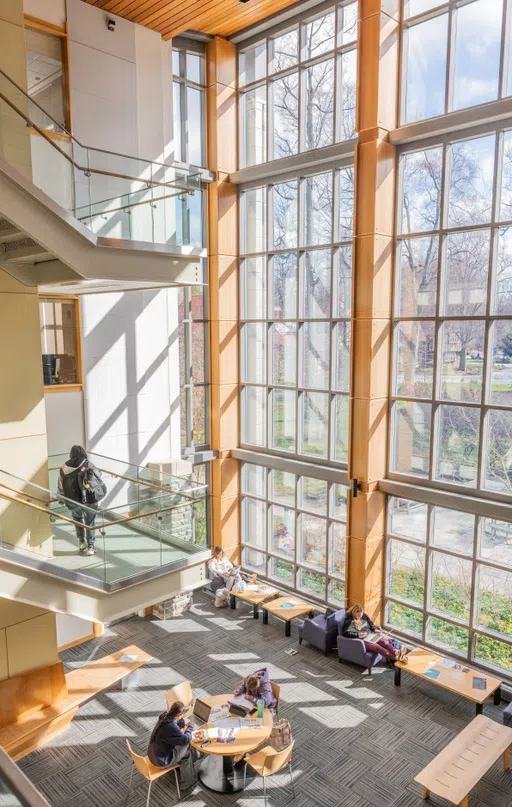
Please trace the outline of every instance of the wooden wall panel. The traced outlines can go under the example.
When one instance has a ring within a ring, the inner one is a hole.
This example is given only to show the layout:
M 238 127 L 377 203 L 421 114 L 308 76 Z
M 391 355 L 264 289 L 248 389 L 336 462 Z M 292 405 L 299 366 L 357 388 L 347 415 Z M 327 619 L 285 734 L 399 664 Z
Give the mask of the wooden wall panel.
M 54 664 L 18 675 L 0 682 L 0 728 L 15 723 L 22 717 L 53 705 L 67 697 L 68 693 L 63 663 L 59 661 Z

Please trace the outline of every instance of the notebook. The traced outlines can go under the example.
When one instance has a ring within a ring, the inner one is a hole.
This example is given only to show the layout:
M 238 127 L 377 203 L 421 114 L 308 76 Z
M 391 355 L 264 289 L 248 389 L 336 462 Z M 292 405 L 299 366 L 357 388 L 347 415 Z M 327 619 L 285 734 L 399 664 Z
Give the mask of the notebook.
M 472 681 L 472 685 L 474 689 L 481 690 L 486 690 L 487 688 L 487 679 L 481 677 L 473 676 Z
M 429 669 L 424 673 L 425 677 L 435 680 L 439 677 L 441 670 Z

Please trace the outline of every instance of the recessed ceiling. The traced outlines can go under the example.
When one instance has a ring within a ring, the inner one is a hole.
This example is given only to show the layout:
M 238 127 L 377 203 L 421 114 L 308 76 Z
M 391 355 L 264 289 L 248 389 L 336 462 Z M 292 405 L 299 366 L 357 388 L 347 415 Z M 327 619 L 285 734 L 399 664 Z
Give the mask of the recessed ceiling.
M 211 35 L 230 36 L 247 27 L 296 3 L 298 0 L 249 0 L 243 4 L 238 0 L 84 0 L 90 4 L 162 33 L 163 39 L 167 40 L 190 29 Z

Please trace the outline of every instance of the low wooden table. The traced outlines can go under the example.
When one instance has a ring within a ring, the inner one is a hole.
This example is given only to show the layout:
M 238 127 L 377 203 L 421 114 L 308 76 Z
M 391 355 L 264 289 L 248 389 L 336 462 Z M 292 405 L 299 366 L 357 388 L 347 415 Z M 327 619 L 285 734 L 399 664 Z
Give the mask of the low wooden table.
M 452 667 L 445 667 L 439 664 L 443 657 L 423 648 L 415 648 L 407 654 L 408 663 L 395 662 L 395 686 L 401 686 L 401 674 L 403 670 L 463 697 L 475 702 L 477 715 L 482 714 L 484 702 L 493 695 L 495 705 L 499 705 L 501 698 L 501 687 L 502 681 L 473 669 L 463 662 L 459 662 L 461 669 L 457 670 Z M 473 676 L 487 680 L 487 686 L 485 690 L 474 689 L 472 683 Z M 434 678 L 424 675 L 430 669 L 439 671 L 438 677 Z M 468 669 L 465 674 L 462 669 Z
M 288 597 L 284 596 L 262 604 L 263 612 L 263 624 L 268 624 L 268 616 L 269 612 L 285 621 L 285 636 L 288 637 L 291 635 L 291 622 L 294 618 L 314 615 L 314 609 L 307 603 L 299 600 L 292 595 Z M 293 603 L 293 607 L 280 607 L 287 602 Z
M 503 755 L 504 769 L 510 771 L 510 754 L 509 747 L 512 742 L 512 729 L 502 725 L 480 714 L 424 768 L 414 780 L 424 786 L 424 799 L 428 799 L 432 793 L 462 807 L 468 807 L 468 794 L 500 756 Z
M 261 727 L 245 729 L 240 729 L 232 743 L 221 743 L 214 741 L 205 746 L 198 742 L 191 742 L 191 745 L 205 755 L 200 767 L 199 778 L 205 787 L 216 792 L 233 793 L 243 790 L 245 762 L 241 759 L 236 764 L 233 757 L 242 756 L 258 748 L 270 737 L 274 718 L 269 710 L 265 709 Z M 231 693 L 222 695 L 203 698 L 202 700 L 212 707 L 226 704 L 233 695 Z M 205 724 L 202 728 L 207 729 L 212 724 Z M 257 714 L 247 716 L 251 718 L 256 718 Z M 247 779 L 251 774 L 247 770 Z
M 253 605 L 253 613 L 254 619 L 258 619 L 259 615 L 259 605 L 267 600 L 274 598 L 278 591 L 276 588 L 261 584 L 257 584 L 257 590 L 247 590 L 240 592 L 231 592 L 230 602 L 232 610 L 236 608 L 236 598 Z

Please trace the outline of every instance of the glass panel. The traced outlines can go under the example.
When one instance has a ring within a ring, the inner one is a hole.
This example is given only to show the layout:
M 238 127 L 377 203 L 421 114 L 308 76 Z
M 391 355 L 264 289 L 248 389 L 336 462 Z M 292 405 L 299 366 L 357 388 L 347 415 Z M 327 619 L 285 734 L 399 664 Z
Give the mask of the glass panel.
M 337 249 L 334 256 L 334 265 L 335 277 L 334 284 L 335 298 L 333 316 L 341 318 L 347 318 L 351 316 L 352 280 L 352 247 L 348 246 Z
M 272 505 L 270 509 L 271 527 L 271 543 L 269 549 L 272 553 L 278 554 L 293 559 L 295 554 L 295 511 L 276 505 Z
M 244 548 L 242 551 L 242 565 L 246 568 L 251 570 L 257 573 L 263 577 L 266 577 L 266 555 L 249 548 Z
M 398 323 L 396 330 L 397 345 L 396 350 L 395 375 L 395 394 L 413 397 L 426 398 L 432 398 L 432 393 L 435 347 L 435 324 L 430 322 L 408 321 Z
M 273 441 L 272 447 L 284 451 L 295 451 L 296 413 L 296 391 L 274 390 L 272 394 L 273 407 L 272 414 L 273 421 L 272 426 Z
M 39 305 L 40 317 L 40 331 L 44 386 L 51 386 L 73 384 L 79 383 L 77 355 L 77 335 L 76 306 L 74 300 L 64 300 L 60 301 L 45 299 L 40 299 Z
M 25 44 L 27 87 L 28 95 L 49 114 L 42 113 L 33 103 L 29 112 L 33 122 L 41 128 L 54 131 L 60 131 L 60 127 L 65 127 L 64 96 L 64 74 L 62 41 L 60 37 L 26 27 L 25 32 Z M 57 125 L 49 118 L 53 118 Z
M 424 238 L 406 239 L 399 242 L 399 251 L 397 263 L 398 281 L 395 308 L 397 315 L 402 317 L 435 316 L 436 310 L 438 263 L 438 236 Z
M 392 463 L 392 470 L 421 477 L 428 477 L 429 473 L 431 414 L 431 405 L 404 401 L 396 401 L 393 407 L 392 416 L 393 450 Z
M 328 589 L 328 602 L 336 606 L 341 607 L 345 607 L 345 583 L 340 581 L 334 580 L 329 580 Z
M 243 525 L 243 542 L 262 549 L 266 549 L 266 518 L 267 506 L 265 502 L 243 497 L 242 503 L 243 513 L 242 511 Z
M 182 85 L 177 82 L 173 82 L 173 131 L 175 148 L 174 153 L 175 159 L 179 161 L 186 161 L 186 154 L 184 154 L 184 143 L 182 143 L 181 135 L 182 125 Z
M 405 633 L 421 638 L 423 627 L 423 614 L 410 608 L 397 603 L 389 602 L 387 605 L 387 616 L 386 621 L 389 625 L 398 629 Z
M 436 552 L 433 552 L 431 558 L 432 567 L 431 574 L 431 585 L 430 596 L 432 609 L 464 622 L 469 622 L 471 591 L 472 561 Z
M 311 516 L 306 513 L 301 513 L 300 518 L 300 558 L 302 562 L 314 567 L 324 572 L 327 559 L 327 523 L 325 519 Z
M 271 470 L 270 477 L 270 498 L 276 501 L 292 507 L 295 506 L 295 499 L 296 477 L 293 473 L 275 470 Z
M 346 553 L 346 525 L 339 523 L 332 523 L 330 526 L 330 538 L 329 561 L 329 573 L 343 576 L 345 575 Z
M 334 370 L 333 387 L 335 390 L 348 393 L 350 389 L 350 356 L 351 334 L 351 325 L 347 322 L 341 322 L 336 324 L 334 349 L 335 351 Z
M 305 245 L 314 246 L 331 243 L 332 239 L 332 172 L 307 177 L 303 183 L 305 218 Z
M 304 34 L 304 50 L 303 59 L 307 60 L 320 55 L 333 49 L 335 45 L 334 41 L 335 33 L 335 18 L 334 11 L 309 22 L 305 25 Z
M 423 607 L 424 599 L 425 555 L 425 549 L 420 546 L 416 546 L 392 539 L 388 543 L 387 547 L 388 557 L 388 593 L 392 595 Z
M 328 485 L 326 481 L 311 477 L 303 476 L 301 479 L 301 492 L 299 506 L 305 510 L 321 515 L 327 515 L 327 497 Z
M 313 250 L 306 253 L 304 257 L 304 280 L 303 303 L 302 307 L 306 318 L 315 319 L 329 318 L 330 314 L 331 257 L 331 249 Z
M 444 322 L 441 329 L 440 374 L 440 397 L 444 400 L 479 403 L 481 401 L 485 334 L 485 325 L 484 321 L 459 320 Z
M 316 597 L 321 599 L 325 599 L 325 578 L 323 575 L 303 569 L 299 569 L 299 588 L 303 591 Z
M 404 7 L 404 18 L 415 16 L 436 7 L 440 5 L 439 0 L 405 0 Z
M 242 463 L 242 492 L 255 495 L 259 497 L 264 498 L 266 494 L 266 468 L 262 466 L 258 466 L 247 463 Z
M 242 328 L 242 381 L 258 384 L 264 384 L 266 379 L 266 323 L 247 323 Z
M 297 246 L 297 213 L 298 185 L 297 181 L 292 181 L 275 185 L 272 190 L 273 198 L 273 247 L 276 249 L 282 249 L 293 248 Z
M 476 638 L 475 655 L 475 660 L 481 660 L 508 672 L 512 671 L 512 649 L 511 645 L 497 640 L 490 637 L 484 636 L 477 634 Z
M 405 29 L 404 34 L 405 98 L 403 114 L 405 123 L 441 115 L 445 108 L 445 85 L 447 50 L 448 14 L 443 14 Z
M 317 149 L 333 143 L 334 121 L 334 62 L 332 58 L 305 69 L 303 76 L 304 82 L 304 91 L 303 95 L 304 105 L 304 133 L 305 150 Z
M 329 389 L 329 361 L 330 339 L 330 323 L 324 322 L 306 323 L 302 326 L 302 354 L 303 358 L 302 385 L 307 388 L 320 389 Z
M 243 133 L 243 147 L 244 165 L 249 166 L 262 163 L 267 159 L 266 150 L 267 94 L 266 85 L 262 85 L 240 94 L 241 129 Z
M 435 148 L 407 154 L 402 158 L 401 165 L 403 176 L 402 184 L 403 188 L 402 213 L 401 232 L 406 233 L 428 232 L 439 228 L 442 179 L 442 147 Z
M 298 116 L 299 104 L 299 79 L 298 72 L 274 80 L 270 85 L 270 94 L 272 107 L 271 111 L 272 151 L 272 159 L 278 159 L 296 154 L 299 147 L 299 120 Z
M 437 467 L 435 471 L 435 478 L 457 484 L 472 487 L 476 486 L 478 466 L 480 414 L 478 409 L 459 406 L 444 406 L 439 406 L 438 453 Z
M 512 523 L 491 519 L 484 519 L 480 520 L 480 543 L 479 556 L 495 563 L 512 567 Z
M 448 148 L 448 152 L 450 163 L 450 180 L 448 210 L 448 227 L 454 227 L 491 222 L 492 202 L 494 168 L 495 134 L 489 136 L 457 143 Z
M 358 6 L 358 2 L 354 2 L 338 8 L 338 45 L 344 45 L 357 39 Z
M 204 126 L 203 117 L 203 105 L 204 95 L 203 91 L 191 87 L 187 87 L 187 114 L 188 162 L 193 165 L 204 166 L 203 147 L 203 130 Z
M 491 331 L 491 338 L 490 342 L 492 361 L 492 369 L 490 395 L 490 402 L 502 406 L 512 406 L 512 320 L 496 321 Z
M 193 440 L 196 445 L 203 445 L 207 442 L 206 427 L 207 418 L 206 417 L 206 392 L 204 386 L 193 386 L 192 391 L 193 421 Z
M 247 258 L 242 261 L 242 286 L 241 305 L 243 318 L 250 319 L 265 319 L 266 315 L 266 258 L 262 256 Z
M 271 57 L 270 72 L 272 73 L 287 69 L 295 65 L 298 60 L 298 29 L 294 29 L 279 36 L 277 36 L 270 41 Z
M 503 140 L 503 148 L 501 188 L 501 202 L 499 216 L 499 221 L 507 221 L 512 219 L 512 129 L 504 133 Z
M 457 654 L 461 653 L 467 656 L 468 648 L 468 638 L 469 634 L 467 629 L 448 623 L 443 620 L 432 617 L 427 620 L 427 640 L 436 646 L 439 645 L 447 650 Z
M 476 0 L 476 2 L 460 6 L 456 9 L 454 73 L 453 109 L 460 109 L 497 99 L 498 90 L 503 0 Z
M 272 325 L 272 351 L 273 373 L 272 383 L 278 385 L 296 386 L 297 359 L 296 356 L 296 323 L 279 322 Z
M 347 505 L 348 489 L 340 484 L 333 484 L 331 490 L 332 494 L 331 513 L 331 517 L 341 519 L 346 521 L 347 517 Z
M 176 50 L 172 50 L 172 67 L 173 75 L 180 76 L 180 51 Z
M 297 258 L 295 254 L 289 253 L 284 253 L 272 256 L 270 269 L 271 273 L 272 293 L 271 305 L 272 307 L 271 314 L 274 319 L 295 319 L 297 315 Z
M 446 239 L 447 251 L 443 293 L 442 298 L 443 314 L 457 316 L 471 316 L 482 315 L 486 314 L 487 282 L 489 264 L 490 234 L 488 230 L 478 230 L 449 234 Z
M 343 53 L 338 57 L 339 73 L 339 91 L 340 95 L 337 106 L 337 116 L 340 123 L 337 124 L 338 134 L 338 139 L 342 140 L 348 140 L 354 137 L 356 133 L 356 94 L 357 72 L 357 50 L 355 49 Z
M 493 305 L 494 313 L 501 315 L 508 315 L 512 314 L 512 230 L 508 228 L 499 229 L 497 257 L 495 270 L 495 284 Z M 509 214 L 512 215 L 512 208 Z
M 432 514 L 433 522 L 433 545 L 458 553 L 472 555 L 474 543 L 475 516 L 471 514 L 439 507 L 435 506 Z
M 339 232 L 338 237 L 340 241 L 352 240 L 353 234 L 354 194 L 354 168 L 347 168 L 339 170 L 339 183 L 340 193 L 339 200 L 340 204 L 339 219 Z
M 489 490 L 510 494 L 512 490 L 512 412 L 496 410 L 490 410 L 487 415 L 487 444 L 484 487 Z
M 327 393 L 303 393 L 303 430 L 302 453 L 312 456 L 327 458 L 328 450 L 328 427 L 329 397 Z
M 243 213 L 242 220 L 242 248 L 245 253 L 251 253 L 264 252 L 266 249 L 266 188 L 258 188 L 256 189 L 247 191 L 243 194 L 242 201 L 242 209 Z
M 335 459 L 342 462 L 348 462 L 348 439 L 349 409 L 350 405 L 348 396 L 337 395 L 335 401 Z
M 188 80 L 200 84 L 204 84 L 204 57 L 198 54 L 187 52 L 186 55 L 186 71 Z
M 422 543 L 426 543 L 427 530 L 428 505 L 404 499 L 393 497 L 388 497 L 388 529 L 391 533 L 418 541 Z
M 266 44 L 263 42 L 239 52 L 239 71 L 240 85 L 244 85 L 265 77 L 266 73 Z
M 502 634 L 512 640 L 512 572 L 483 566 L 479 566 L 477 571 L 478 601 L 478 608 L 477 623 L 480 627 Z
M 272 578 L 281 582 L 293 588 L 295 581 L 294 566 L 291 564 L 276 558 L 270 558 L 269 569 L 269 573 Z
M 265 446 L 266 424 L 266 392 L 265 388 L 255 387 L 245 387 L 242 392 L 243 410 L 243 441 L 249 444 Z

